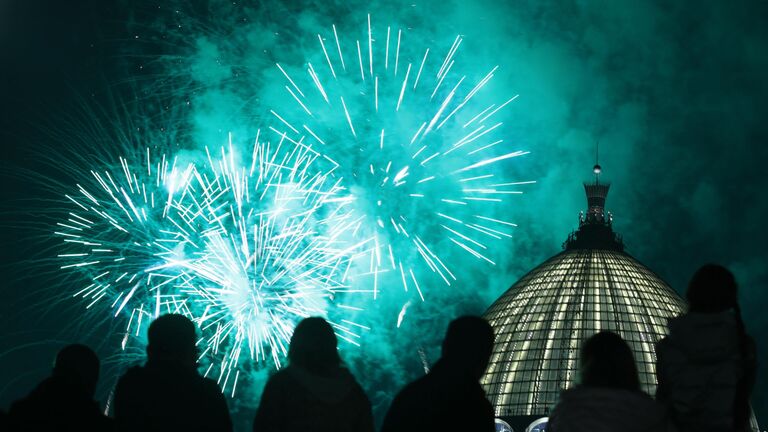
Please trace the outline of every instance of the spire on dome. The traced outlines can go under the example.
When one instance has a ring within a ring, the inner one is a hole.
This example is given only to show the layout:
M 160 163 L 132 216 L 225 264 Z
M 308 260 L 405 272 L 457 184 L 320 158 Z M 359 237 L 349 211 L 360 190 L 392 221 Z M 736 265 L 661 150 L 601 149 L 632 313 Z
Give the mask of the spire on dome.
M 604 224 L 611 225 L 611 220 L 610 215 L 606 219 L 605 208 L 605 202 L 611 185 L 607 183 L 601 183 L 599 178 L 603 168 L 599 165 L 599 141 L 596 145 L 595 164 L 593 168 L 594 178 L 594 183 L 584 183 L 585 192 L 587 197 L 588 207 L 586 218 L 584 218 L 580 221 L 580 225 L 585 223 L 594 224 Z
M 595 165 L 593 166 L 594 182 L 585 182 L 584 187 L 587 199 L 588 208 L 585 216 L 583 212 L 580 216 L 579 229 L 568 237 L 564 245 L 565 249 L 580 248 L 597 248 L 623 251 L 623 244 L 620 237 L 612 231 L 612 215 L 605 211 L 605 203 L 611 184 L 600 182 L 600 176 L 603 168 L 599 165 L 599 146 L 596 144 L 596 154 Z

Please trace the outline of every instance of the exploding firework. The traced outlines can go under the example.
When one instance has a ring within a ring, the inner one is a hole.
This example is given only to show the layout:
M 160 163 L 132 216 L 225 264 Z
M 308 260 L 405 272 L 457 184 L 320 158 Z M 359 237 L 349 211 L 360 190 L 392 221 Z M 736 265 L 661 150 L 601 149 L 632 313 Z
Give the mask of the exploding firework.
M 415 290 L 424 301 L 419 267 L 426 268 L 448 286 L 457 279 L 448 260 L 444 259 L 448 249 L 455 248 L 472 257 L 495 264 L 488 251 L 488 242 L 511 237 L 512 222 L 494 216 L 508 196 L 521 193 L 520 186 L 534 182 L 509 180 L 498 173 L 509 168 L 505 163 L 528 152 L 512 148 L 499 137 L 503 123 L 497 114 L 515 100 L 517 94 L 496 102 L 480 102 L 488 99 L 487 88 L 499 66 L 479 75 L 460 67 L 457 58 L 463 39 L 458 35 L 443 56 L 428 48 L 407 47 L 405 31 L 391 27 L 374 32 L 369 14 L 366 33 L 359 39 L 343 38 L 334 25 L 326 35 L 317 34 L 318 54 L 307 60 L 303 69 L 276 64 L 284 80 L 285 99 L 292 105 L 271 111 L 275 119 L 272 131 L 327 153 L 331 171 L 343 177 L 350 190 L 355 213 L 362 215 L 354 233 L 370 240 L 357 266 L 361 273 L 372 275 L 374 299 L 379 292 L 380 278 L 386 274 L 406 291 Z
M 449 286 L 458 278 L 453 267 L 462 259 L 454 251 L 494 264 L 491 242 L 509 238 L 514 224 L 503 217 L 505 199 L 532 181 L 512 181 L 506 173 L 513 159 L 528 152 L 512 148 L 500 136 L 503 129 L 499 113 L 517 98 L 515 94 L 494 103 L 488 89 L 497 67 L 478 75 L 457 65 L 460 36 L 439 57 L 428 48 L 408 47 L 405 32 L 388 27 L 376 39 L 369 18 L 367 32 L 354 42 L 341 38 L 334 25 L 331 38 L 318 35 L 319 51 L 300 69 L 277 63 L 286 102 L 269 111 L 276 121 L 251 149 L 230 144 L 213 155 L 207 150 L 153 160 L 148 149 L 142 163 L 121 158 L 118 171 L 94 171 L 78 185 L 78 193 L 66 195 L 74 206 L 57 233 L 65 242 L 62 269 L 81 273 L 89 280 L 75 295 L 85 300 L 88 307 L 108 307 L 112 315 L 126 319 L 123 348 L 139 335 L 151 319 L 164 312 L 182 313 L 194 320 L 201 329 L 201 362 L 206 365 L 206 375 L 217 377 L 224 388 L 234 392 L 242 370 L 267 360 L 279 366 L 296 320 L 316 314 L 331 317 L 338 337 L 356 344 L 364 327 L 350 318 L 363 310 L 357 292 L 376 300 L 382 286 L 402 286 L 401 292 L 424 299 L 424 287 L 439 281 Z M 396 318 L 399 329 L 413 300 L 408 297 Z
M 179 166 L 164 156 L 153 165 L 148 149 L 144 166 L 135 170 L 127 159 L 120 158 L 120 173 L 91 171 L 90 184 L 78 184 L 78 195 L 65 195 L 75 206 L 66 221 L 58 223 L 66 251 L 58 256 L 67 262 L 60 267 L 87 275 L 90 282 L 74 295 L 86 300 L 88 309 L 99 303 L 110 306 L 115 317 L 124 314 L 127 318 L 123 348 L 132 336 L 139 336 L 143 324 L 162 313 L 181 313 L 191 318 L 201 328 L 201 361 L 209 363 L 205 375 L 215 374 L 223 388 L 235 390 L 241 366 L 270 358 L 279 366 L 296 321 L 302 317 L 327 314 L 331 306 L 346 308 L 340 297 L 353 290 L 344 282 L 354 251 L 362 246 L 339 240 L 342 233 L 358 223 L 341 186 L 326 173 L 313 169 L 319 154 L 308 147 L 281 140 L 275 144 L 260 142 L 258 136 L 248 164 L 241 164 L 231 144 L 215 159 L 207 152 L 206 163 Z M 338 335 L 354 344 L 361 326 L 349 320 L 333 323 Z

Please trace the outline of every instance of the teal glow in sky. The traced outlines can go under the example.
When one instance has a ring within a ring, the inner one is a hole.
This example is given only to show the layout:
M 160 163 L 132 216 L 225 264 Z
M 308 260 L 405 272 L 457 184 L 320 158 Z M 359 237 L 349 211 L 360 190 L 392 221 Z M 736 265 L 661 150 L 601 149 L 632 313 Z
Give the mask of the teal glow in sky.
M 131 121 L 155 132 L 165 127 L 166 145 L 187 151 L 192 159 L 206 146 L 223 145 L 229 132 L 246 142 L 275 120 L 269 109 L 291 106 L 300 114 L 276 62 L 292 74 L 310 60 L 316 68 L 327 67 L 316 34 L 334 43 L 332 24 L 341 36 L 360 40 L 365 54 L 368 12 L 377 36 L 388 26 L 404 30 L 403 46 L 417 54 L 429 46 L 444 55 L 458 34 L 463 39 L 456 65 L 471 71 L 475 82 L 499 64 L 488 89 L 494 103 L 520 95 L 503 110 L 503 135 L 514 149 L 532 152 L 498 168 L 498 174 L 514 180 L 537 180 L 492 217 L 517 223 L 510 239 L 493 243 L 488 255 L 497 266 L 472 258 L 457 274 L 457 285 L 430 285 L 427 301 L 412 301 L 397 325 L 407 299 L 381 296 L 367 315 L 379 324 L 366 334 L 360 348 L 344 349 L 344 355 L 364 383 L 379 414 L 385 409 L 396 387 L 421 373 L 420 346 L 431 360 L 437 359 L 439 338 L 448 321 L 459 313 L 480 313 L 523 273 L 557 252 L 586 204 L 580 182 L 590 177 L 595 142 L 600 142 L 604 178 L 613 183 L 606 207 L 614 213 L 614 229 L 623 234 L 627 250 L 681 292 L 696 267 L 712 260 L 733 268 L 739 280 L 746 326 L 757 338 L 760 359 L 768 354 L 760 340 L 768 326 L 762 310 L 768 281 L 766 237 L 760 230 L 768 208 L 765 196 L 766 116 L 768 61 L 766 50 L 765 6 L 755 2 L 730 6 L 717 2 L 537 2 L 439 1 L 379 5 L 315 2 L 263 2 L 256 6 L 217 2 L 122 6 L 118 11 L 70 11 L 72 18 L 52 30 L 69 35 L 69 25 L 88 28 L 80 39 L 51 36 L 16 55 L 20 75 L 32 77 L 11 96 L 29 106 L 47 106 L 34 123 L 48 123 L 68 110 L 67 102 L 42 103 L 57 94 L 67 95 L 68 85 L 81 95 L 95 94 L 100 104 L 116 106 L 125 118 L 139 111 L 144 119 Z M 64 338 L 47 320 L 3 312 L 3 321 L 14 335 L 22 329 L 38 328 L 44 339 Z M 248 422 L 259 390 L 255 385 L 234 403 Z M 38 149 L 17 145 L 7 164 L 35 170 L 27 155 Z M 758 419 L 768 416 L 764 375 L 760 375 L 755 398 Z M 29 234 L 6 227 L 20 225 L 11 217 L 2 234 L 10 243 L 28 244 Z M 19 285 L 15 281 L 3 290 L 4 304 L 17 304 Z M 40 60 L 31 54 L 52 40 L 61 48 Z M 348 138 L 348 119 L 337 117 L 332 130 Z M 22 262 L 22 250 L 9 252 L 8 262 Z M 15 125 L 14 142 L 32 127 Z M 26 196 L 7 188 L 8 200 Z M 14 345 L 38 339 L 14 336 Z M 80 312 L 70 304 L 63 318 Z

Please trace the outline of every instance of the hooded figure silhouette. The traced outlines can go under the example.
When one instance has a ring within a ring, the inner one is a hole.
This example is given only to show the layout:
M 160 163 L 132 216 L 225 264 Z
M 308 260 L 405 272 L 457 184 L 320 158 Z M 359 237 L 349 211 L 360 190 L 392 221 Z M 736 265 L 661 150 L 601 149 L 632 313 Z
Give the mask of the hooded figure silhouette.
M 383 422 L 381 432 L 398 432 L 435 430 L 439 431 L 448 430 L 480 432 L 491 432 L 495 429 L 493 409 L 478 381 L 488 365 L 494 341 L 493 329 L 483 318 L 471 316 L 465 316 L 456 319 L 450 323 L 442 345 L 442 356 L 431 369 L 428 374 L 407 385 L 395 398 Z
M 265 386 L 253 425 L 254 432 L 300 431 L 313 432 L 372 432 L 374 429 L 370 402 L 362 389 L 348 370 L 342 366 L 337 349 L 337 338 L 330 324 L 321 317 L 311 317 L 303 320 L 298 324 L 291 338 L 288 356 L 290 364 L 272 376 Z
M 148 333 L 147 361 L 144 366 L 130 368 L 119 380 L 115 390 L 114 403 L 114 415 L 119 429 L 129 431 L 167 431 L 172 430 L 195 431 L 232 431 L 232 426 L 226 401 L 215 381 L 200 376 L 197 370 L 196 329 L 194 324 L 183 315 L 169 314 L 157 318 L 150 326 Z
M 594 335 L 585 341 L 582 347 L 580 357 L 580 371 L 581 383 L 573 388 L 562 392 L 559 402 L 550 415 L 547 430 L 557 432 L 662 432 L 671 430 L 669 422 L 662 408 L 648 395 L 641 391 L 636 365 L 631 349 L 619 335 L 607 330 Z
M 9 412 L 9 422 L 12 430 L 24 431 L 81 430 L 105 431 L 112 429 L 112 421 L 102 414 L 98 404 L 93 399 L 99 376 L 100 362 L 95 353 L 85 345 L 75 344 L 67 346 L 57 353 L 52 375 L 40 383 L 26 398 L 14 403 Z
M 669 335 L 657 344 L 657 370 L 659 385 L 656 396 L 670 411 L 677 427 L 682 431 L 745 431 L 750 429 L 751 410 L 749 400 L 755 381 L 757 365 L 754 340 L 747 335 L 741 318 L 737 295 L 738 288 L 733 274 L 724 267 L 714 264 L 707 264 L 697 270 L 690 281 L 686 295 L 689 303 L 689 312 L 669 321 Z

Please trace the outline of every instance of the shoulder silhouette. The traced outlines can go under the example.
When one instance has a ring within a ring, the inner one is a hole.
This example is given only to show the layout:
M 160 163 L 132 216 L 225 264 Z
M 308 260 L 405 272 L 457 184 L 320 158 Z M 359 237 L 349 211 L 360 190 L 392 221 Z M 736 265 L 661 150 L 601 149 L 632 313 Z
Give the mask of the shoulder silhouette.
M 754 385 L 757 366 L 754 341 L 747 335 L 741 317 L 737 296 L 738 287 L 733 274 L 723 266 L 708 263 L 696 271 L 689 283 L 686 295 L 689 305 L 689 312 L 669 321 L 669 335 L 657 344 L 657 370 L 659 385 L 656 398 L 669 409 L 678 428 L 682 431 L 734 430 L 739 431 L 749 430 L 751 411 L 749 400 Z
M 494 415 L 492 407 L 478 381 L 487 367 L 492 350 L 494 339 L 493 328 L 480 317 L 466 316 L 456 319 L 450 323 L 442 345 L 442 356 L 428 374 L 407 385 L 395 398 L 383 422 L 382 432 L 396 432 L 437 430 L 486 431 L 490 432 L 494 430 Z
M 181 315 L 169 314 L 157 318 L 150 326 L 148 333 L 147 360 L 146 365 L 129 369 L 119 380 L 114 393 L 114 416 L 119 430 L 132 431 L 165 431 L 172 430 L 195 431 L 232 431 L 232 426 L 226 401 L 215 381 L 200 376 L 197 369 L 196 331 L 195 326 L 189 319 Z
M 290 365 L 274 374 L 266 384 L 253 424 L 254 432 L 298 431 L 313 432 L 372 432 L 374 429 L 370 403 L 363 390 L 348 370 L 342 366 L 337 349 L 337 338 L 330 324 L 322 318 L 311 317 L 303 320 L 298 324 L 291 338 L 288 356 Z
M 112 422 L 101 412 L 99 404 L 93 399 L 99 375 L 100 362 L 95 353 L 85 345 L 68 345 L 57 354 L 52 375 L 43 381 L 25 398 L 14 403 L 9 411 L 8 420 L 11 430 L 24 431 L 74 431 L 78 430 L 101 431 L 112 430 Z
M 669 423 L 662 408 L 648 395 L 641 391 L 636 365 L 631 349 L 620 336 L 612 332 L 606 331 L 595 334 L 586 340 L 582 347 L 580 355 L 580 384 L 562 393 L 559 402 L 550 415 L 547 430 L 557 432 L 598 432 L 625 431 L 661 432 L 669 430 Z

